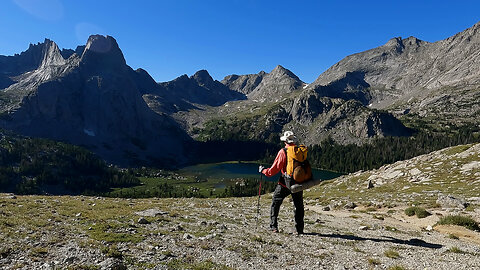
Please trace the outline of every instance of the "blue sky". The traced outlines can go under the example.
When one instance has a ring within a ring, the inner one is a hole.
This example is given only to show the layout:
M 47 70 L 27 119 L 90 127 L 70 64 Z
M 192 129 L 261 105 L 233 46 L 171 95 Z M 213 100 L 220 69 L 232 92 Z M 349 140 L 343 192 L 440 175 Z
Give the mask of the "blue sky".
M 42 42 L 46 38 L 52 39 L 62 48 L 72 48 L 85 44 L 89 34 L 108 34 L 116 39 L 129 65 L 133 68 L 144 68 L 158 81 L 169 81 L 183 74 L 192 75 L 196 70 L 207 69 L 214 79 L 221 80 L 225 75 L 257 73 L 262 70 L 268 72 L 279 64 L 289 69 L 308 84 L 329 67 L 348 55 L 370 49 L 386 43 L 390 38 L 414 36 L 425 41 L 433 42 L 444 39 L 472 26 L 480 20 L 480 0 L 446 1 L 409 1 L 311 1 L 209 0 L 151 0 L 133 1 L 85 0 L 79 1 L 63 0 L 3 0 L 0 5 L 0 55 L 11 55 L 25 51 L 30 43 Z

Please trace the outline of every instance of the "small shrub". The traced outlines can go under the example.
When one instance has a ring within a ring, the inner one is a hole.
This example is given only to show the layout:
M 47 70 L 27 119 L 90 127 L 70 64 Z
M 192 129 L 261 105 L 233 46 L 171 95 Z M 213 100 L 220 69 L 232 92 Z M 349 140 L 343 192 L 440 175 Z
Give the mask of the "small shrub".
M 480 228 L 478 222 L 477 222 L 470 217 L 466 216 L 454 215 L 449 215 L 451 216 L 446 216 L 441 218 L 437 223 L 437 225 L 455 225 L 462 226 L 468 229 L 475 231 L 480 231 Z
M 5 258 L 12 252 L 11 248 L 7 247 L 0 247 L 0 258 Z
M 112 258 L 117 258 L 121 259 L 123 256 L 122 252 L 116 247 L 118 246 L 113 245 L 111 246 L 106 246 L 102 248 L 101 247 L 101 252 L 105 255 Z
M 357 247 L 355 247 L 354 246 L 353 251 L 361 253 L 363 253 L 365 252 Z
M 475 211 L 475 206 L 471 204 L 469 204 L 466 208 L 465 210 L 468 211 L 472 212 Z
M 454 253 L 459 253 L 461 254 L 466 253 L 464 251 L 457 247 L 450 247 L 452 248 L 448 249 L 448 251 Z
M 305 220 L 304 222 L 305 224 L 309 224 L 312 225 L 316 223 L 315 221 L 311 220 Z
M 415 213 L 418 218 L 423 218 L 427 217 L 431 215 L 431 213 L 422 208 L 419 207 Z
M 368 258 L 368 261 L 369 265 L 380 265 L 381 263 L 378 259 L 370 258 Z
M 404 210 L 406 211 L 404 211 L 407 216 L 411 216 L 415 215 L 415 208 L 417 207 L 409 207 Z
M 385 250 L 384 255 L 389 258 L 396 259 L 400 257 L 399 253 L 396 251 L 392 249 L 390 249 L 386 251 Z
M 431 215 L 430 213 L 423 208 L 421 207 L 413 206 L 405 209 L 405 213 L 407 216 L 411 216 L 415 215 L 419 218 L 424 218 Z
M 118 224 L 115 224 L 97 224 L 91 227 L 91 228 L 88 232 L 89 236 L 93 239 L 99 241 L 104 241 L 108 243 L 117 243 L 121 242 L 128 243 L 137 243 L 143 240 L 143 236 L 136 234 L 132 234 L 121 232 L 122 226 Z
M 200 248 L 202 248 L 204 250 L 213 250 L 213 246 L 207 241 L 204 241 L 200 243 Z
M 166 251 L 162 251 L 161 254 L 165 255 L 167 257 L 175 257 L 175 256 L 171 250 L 164 250 Z
M 458 240 L 459 238 L 459 237 L 453 234 L 449 234 L 448 237 L 448 238 L 453 239 L 454 239 Z
M 267 242 L 259 236 L 254 236 L 250 238 L 252 239 L 251 240 L 254 242 L 256 242 L 264 244 Z
M 34 256 L 42 257 L 48 254 L 48 252 L 47 248 L 41 247 L 36 247 L 31 250 L 31 254 Z

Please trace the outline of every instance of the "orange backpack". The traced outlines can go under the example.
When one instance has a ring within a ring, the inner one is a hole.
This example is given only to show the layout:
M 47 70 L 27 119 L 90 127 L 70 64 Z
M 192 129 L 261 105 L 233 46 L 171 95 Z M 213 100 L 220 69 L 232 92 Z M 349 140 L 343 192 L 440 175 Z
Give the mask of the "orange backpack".
M 292 179 L 297 183 L 302 183 L 308 180 L 312 179 L 312 170 L 310 165 L 307 159 L 307 154 L 308 150 L 305 145 L 300 145 L 298 146 L 289 146 L 285 149 L 287 156 L 287 163 L 286 176 Z

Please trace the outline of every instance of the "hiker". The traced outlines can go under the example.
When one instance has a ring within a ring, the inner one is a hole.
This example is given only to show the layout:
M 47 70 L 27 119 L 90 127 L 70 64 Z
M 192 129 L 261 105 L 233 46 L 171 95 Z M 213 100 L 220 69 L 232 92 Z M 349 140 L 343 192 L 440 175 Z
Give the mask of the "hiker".
M 295 146 L 296 138 L 292 131 L 285 131 L 280 140 L 285 143 L 285 148 L 280 149 L 271 167 L 269 168 L 264 168 L 263 166 L 259 166 L 259 172 L 262 173 L 268 177 L 275 175 L 279 172 L 281 173 L 278 183 L 273 195 L 270 216 L 271 219 L 270 224 L 270 230 L 274 232 L 278 232 L 278 223 L 277 221 L 280 207 L 285 197 L 291 194 L 294 204 L 295 226 L 298 234 L 303 234 L 304 226 L 304 214 L 303 195 L 303 191 L 292 193 L 288 187 L 290 184 L 285 181 L 284 173 L 286 173 L 287 165 L 287 148 L 290 146 Z

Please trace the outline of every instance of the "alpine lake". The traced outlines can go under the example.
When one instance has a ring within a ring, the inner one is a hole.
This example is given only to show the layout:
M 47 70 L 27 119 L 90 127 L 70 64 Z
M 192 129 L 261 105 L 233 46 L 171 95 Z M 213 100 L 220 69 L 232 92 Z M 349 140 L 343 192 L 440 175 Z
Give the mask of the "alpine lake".
M 216 188 L 224 188 L 228 185 L 237 182 L 242 179 L 261 179 L 265 181 L 274 182 L 278 180 L 280 174 L 270 177 L 262 176 L 258 171 L 259 165 L 258 163 L 242 162 L 221 162 L 223 163 L 200 164 L 183 168 L 179 171 L 180 174 L 185 175 L 189 175 L 205 181 L 213 180 L 212 185 Z M 312 172 L 315 179 L 319 178 L 326 180 L 340 176 L 341 174 L 323 170 L 313 169 Z M 268 165 L 262 164 L 267 168 L 268 168 Z
M 145 177 L 139 177 L 142 184 L 138 186 L 127 188 L 114 189 L 110 195 L 122 197 L 122 193 L 145 194 L 140 197 L 158 197 L 155 191 L 161 188 L 165 189 L 167 184 L 169 189 L 177 190 L 170 197 L 220 197 L 225 196 L 225 189 L 239 185 L 248 185 L 253 183 L 257 186 L 255 190 L 258 190 L 258 181 L 261 179 L 265 186 L 269 185 L 271 186 L 277 182 L 280 174 L 271 177 L 267 177 L 258 173 L 259 163 L 244 161 L 232 161 L 228 162 L 199 164 L 182 168 L 176 171 L 163 171 L 160 175 Z M 343 174 L 334 172 L 316 169 L 312 168 L 312 172 L 315 179 L 329 180 L 337 177 Z M 271 164 L 261 164 L 268 168 Z M 182 193 L 176 192 L 183 189 Z

